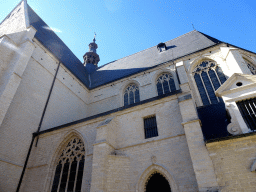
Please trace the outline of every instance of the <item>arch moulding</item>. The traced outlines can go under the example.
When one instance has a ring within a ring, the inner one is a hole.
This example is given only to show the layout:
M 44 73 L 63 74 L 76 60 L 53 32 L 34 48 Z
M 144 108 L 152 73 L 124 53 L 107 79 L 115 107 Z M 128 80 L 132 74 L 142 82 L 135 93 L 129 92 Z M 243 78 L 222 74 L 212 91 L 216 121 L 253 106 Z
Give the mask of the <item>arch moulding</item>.
M 201 56 L 193 61 L 190 65 L 188 69 L 189 74 L 192 74 L 193 69 L 197 66 L 195 65 L 197 65 L 201 62 L 205 60 L 211 60 L 216 62 L 216 58 L 212 58 L 212 57 L 208 55 L 209 56 Z
M 168 170 L 162 166 L 155 164 L 154 164 L 150 166 L 145 170 L 144 170 L 142 174 L 139 178 L 139 180 L 136 186 L 136 192 L 145 192 L 146 189 L 145 188 L 146 183 L 149 177 L 155 172 L 159 173 L 166 178 L 166 179 L 169 183 L 172 192 L 179 192 L 178 186 L 175 181 L 174 179 Z
M 51 189 L 52 184 L 54 175 L 55 173 L 55 169 L 58 159 L 58 158 L 61 154 L 62 150 L 68 143 L 72 138 L 77 137 L 83 141 L 85 150 L 85 156 L 87 155 L 88 151 L 88 144 L 86 139 L 84 135 L 78 131 L 74 129 L 72 129 L 64 134 L 59 140 L 59 141 L 56 145 L 52 155 L 49 161 L 49 164 L 47 172 L 48 172 L 46 182 L 44 186 L 45 186 L 45 191 L 50 191 Z
M 171 75 L 173 79 L 175 84 L 176 90 L 179 90 L 180 89 L 179 84 L 177 78 L 177 76 L 175 72 L 175 68 L 171 68 L 169 67 L 167 68 L 163 68 L 155 72 L 155 73 L 152 77 L 151 82 L 154 86 L 155 94 L 158 95 L 156 84 L 157 84 L 157 80 L 162 74 L 166 73 L 171 74 Z

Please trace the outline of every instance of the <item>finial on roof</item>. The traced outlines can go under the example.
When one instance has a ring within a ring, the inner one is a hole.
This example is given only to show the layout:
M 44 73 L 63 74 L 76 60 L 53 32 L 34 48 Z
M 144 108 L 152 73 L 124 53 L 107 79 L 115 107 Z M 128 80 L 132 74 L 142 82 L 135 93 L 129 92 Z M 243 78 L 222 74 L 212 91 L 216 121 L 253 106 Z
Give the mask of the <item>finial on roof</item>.
M 194 30 L 196 30 L 193 24 L 192 22 L 192 26 Z
M 96 36 L 96 33 L 94 31 L 94 37 L 93 41 L 95 44 L 96 38 L 95 40 Z
M 98 47 L 96 43 L 95 44 L 96 38 L 96 34 L 94 31 L 94 36 L 93 43 L 92 41 L 89 45 L 89 51 L 85 53 L 84 57 L 83 55 L 84 60 L 84 64 L 86 68 L 88 73 L 89 73 L 93 72 L 96 68 L 98 63 L 100 60 L 99 56 L 96 51 Z

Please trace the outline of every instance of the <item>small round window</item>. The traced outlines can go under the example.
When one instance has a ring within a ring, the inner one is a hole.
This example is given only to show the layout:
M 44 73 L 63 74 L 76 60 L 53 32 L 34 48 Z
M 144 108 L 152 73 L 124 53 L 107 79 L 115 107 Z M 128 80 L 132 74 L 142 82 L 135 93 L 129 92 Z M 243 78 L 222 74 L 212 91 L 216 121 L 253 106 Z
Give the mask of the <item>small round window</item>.
M 237 81 L 236 86 L 242 86 L 243 85 L 242 82 L 238 82 Z

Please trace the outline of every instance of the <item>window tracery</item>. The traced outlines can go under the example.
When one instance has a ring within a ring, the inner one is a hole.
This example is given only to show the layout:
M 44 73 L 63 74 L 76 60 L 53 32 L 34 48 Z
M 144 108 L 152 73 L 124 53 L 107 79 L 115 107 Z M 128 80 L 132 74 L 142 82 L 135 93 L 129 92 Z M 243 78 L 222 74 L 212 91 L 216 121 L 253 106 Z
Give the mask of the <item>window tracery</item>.
M 197 87 L 203 103 L 203 105 L 215 104 L 222 101 L 222 100 L 223 99 L 216 97 L 215 92 L 226 80 L 226 78 L 222 71 L 222 69 L 213 61 L 207 60 L 209 61 L 204 61 L 195 67 L 192 73 L 194 77 Z
M 246 59 L 244 58 L 246 64 L 249 69 L 253 75 L 256 75 L 256 66 L 254 65 Z
M 124 96 L 124 106 L 126 106 L 140 101 L 139 88 L 136 84 L 131 84 L 125 89 Z
M 175 83 L 173 78 L 170 73 L 165 73 L 161 75 L 157 80 L 157 89 L 158 95 L 162 95 L 168 93 L 169 93 L 176 90 Z
M 78 138 L 76 137 L 70 140 L 70 141 L 62 152 L 57 162 L 58 162 L 57 166 L 56 167 L 54 179 L 51 192 L 60 192 L 64 191 L 73 192 L 80 192 L 81 190 L 83 173 L 85 157 L 85 150 L 83 142 Z

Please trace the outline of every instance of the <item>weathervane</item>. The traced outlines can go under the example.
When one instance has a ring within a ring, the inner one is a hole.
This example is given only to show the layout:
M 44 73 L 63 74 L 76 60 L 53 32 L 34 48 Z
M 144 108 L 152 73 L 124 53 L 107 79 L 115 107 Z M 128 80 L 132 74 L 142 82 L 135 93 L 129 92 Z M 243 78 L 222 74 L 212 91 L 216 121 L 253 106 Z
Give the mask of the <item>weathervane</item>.
M 192 22 L 192 26 L 195 31 L 195 29 L 193 23 Z

